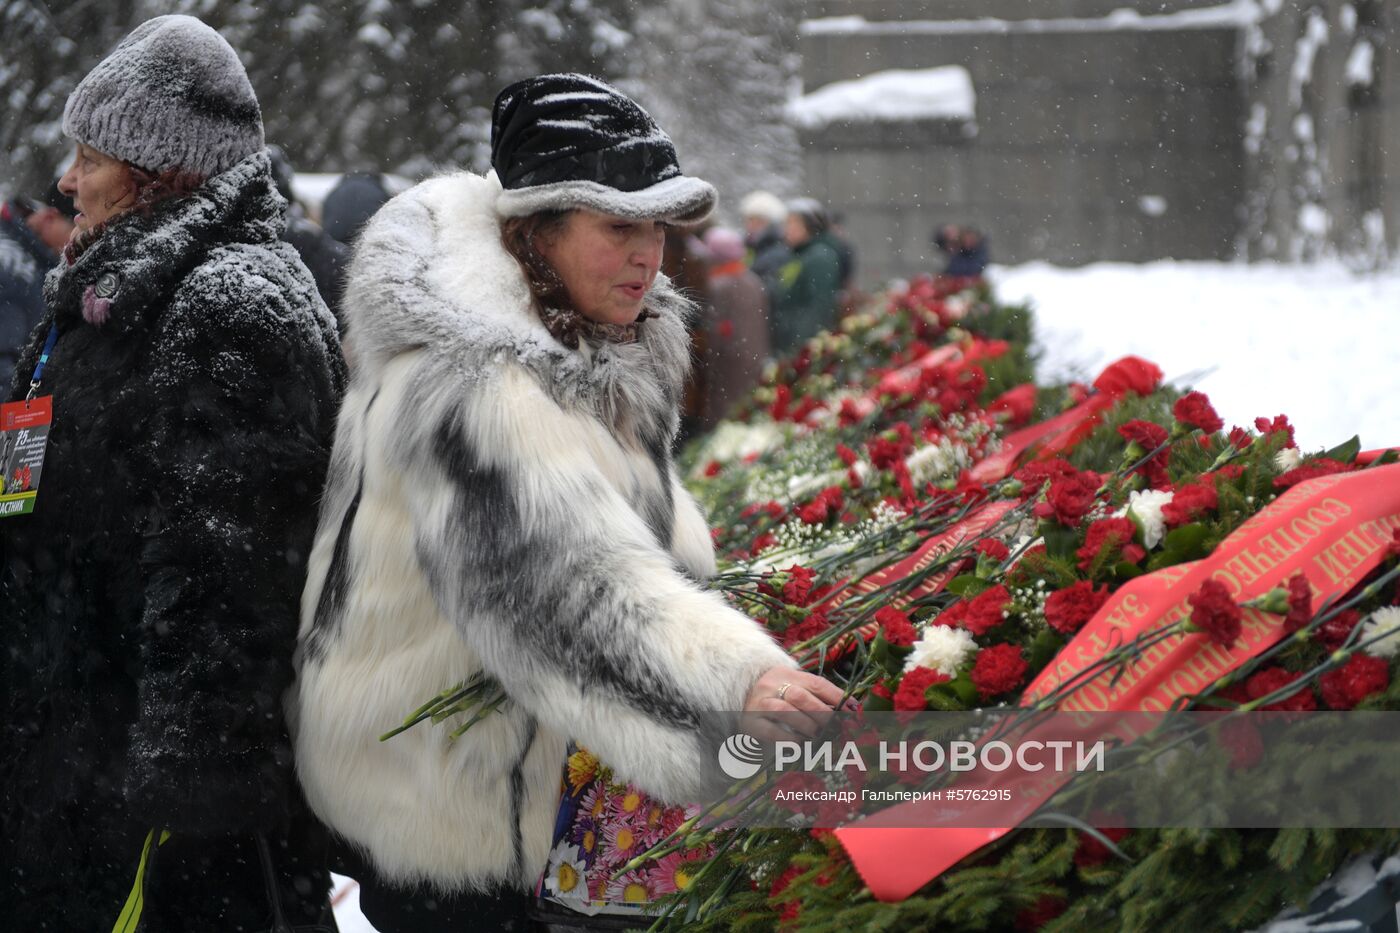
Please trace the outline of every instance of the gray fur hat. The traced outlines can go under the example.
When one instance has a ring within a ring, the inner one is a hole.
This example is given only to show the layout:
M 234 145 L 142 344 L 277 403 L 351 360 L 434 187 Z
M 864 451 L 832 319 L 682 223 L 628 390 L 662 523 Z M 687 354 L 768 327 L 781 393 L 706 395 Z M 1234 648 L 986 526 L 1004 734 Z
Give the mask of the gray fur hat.
M 221 173 L 265 146 L 260 108 L 244 68 L 235 51 L 220 34 L 196 18 L 180 15 L 154 17 L 136 28 L 80 82 L 67 101 L 63 121 L 63 133 L 78 142 L 151 172 L 179 169 L 210 177 Z

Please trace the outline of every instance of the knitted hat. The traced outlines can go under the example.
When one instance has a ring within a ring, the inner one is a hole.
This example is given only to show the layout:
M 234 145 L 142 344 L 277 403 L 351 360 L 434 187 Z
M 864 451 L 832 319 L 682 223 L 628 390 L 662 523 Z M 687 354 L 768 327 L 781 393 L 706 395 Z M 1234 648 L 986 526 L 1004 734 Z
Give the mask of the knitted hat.
M 76 141 L 150 172 L 178 169 L 209 177 L 221 173 L 264 147 L 261 111 L 246 73 L 234 50 L 217 32 L 192 16 L 168 15 L 151 19 L 136 28 L 80 82 L 68 99 L 63 118 L 63 132 Z
M 740 202 L 740 213 L 743 218 L 760 217 L 774 224 L 781 223 L 786 219 L 787 209 L 783 202 L 775 195 L 767 191 L 759 190 L 746 195 Z
M 712 227 L 703 234 L 702 240 L 712 260 L 717 263 L 727 263 L 743 259 L 746 254 L 746 247 L 742 236 L 734 230 L 722 227 Z
M 689 223 L 703 220 L 713 209 L 717 196 L 711 184 L 682 174 L 672 141 L 639 105 L 606 83 L 578 73 L 537 76 L 507 87 L 496 99 L 493 111 L 491 163 L 504 189 L 496 207 L 501 216 L 523 216 L 547 210 L 585 208 L 620 217 Z

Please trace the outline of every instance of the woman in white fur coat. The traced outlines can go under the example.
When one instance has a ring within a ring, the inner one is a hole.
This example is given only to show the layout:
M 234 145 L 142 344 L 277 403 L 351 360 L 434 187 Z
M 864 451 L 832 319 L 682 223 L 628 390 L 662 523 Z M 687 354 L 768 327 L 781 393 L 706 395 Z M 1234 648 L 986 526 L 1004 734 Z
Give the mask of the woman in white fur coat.
M 512 85 L 495 102 L 491 176 L 455 174 L 426 182 L 390 201 L 365 229 L 349 274 L 345 311 L 354 359 L 303 604 L 295 719 L 298 773 L 316 813 L 361 855 L 362 908 L 380 930 L 529 929 L 529 896 L 547 860 L 568 741 L 577 740 L 639 787 L 673 803 L 696 798 L 715 759 L 714 711 L 827 711 L 841 700 L 836 686 L 801 671 L 759 626 L 698 584 L 716 570 L 708 528 L 696 505 L 678 482 L 671 455 L 680 392 L 689 366 L 688 303 L 657 273 L 666 223 L 700 221 L 715 204 L 712 186 L 680 173 L 672 143 L 639 106 L 606 84 L 578 75 L 550 75 Z M 483 673 L 503 685 L 508 702 L 454 742 L 446 728 L 423 725 L 383 743 L 377 740 L 432 693 Z

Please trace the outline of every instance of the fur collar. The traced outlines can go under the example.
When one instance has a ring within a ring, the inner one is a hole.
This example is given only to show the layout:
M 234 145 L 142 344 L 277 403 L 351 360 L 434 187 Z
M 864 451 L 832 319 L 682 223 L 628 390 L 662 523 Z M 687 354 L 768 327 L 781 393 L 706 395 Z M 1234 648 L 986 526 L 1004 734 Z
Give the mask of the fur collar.
M 648 295 L 645 306 L 658 316 L 642 323 L 637 343 L 590 342 L 573 351 L 551 336 L 532 306 L 524 273 L 500 242 L 497 202 L 502 189 L 496 178 L 460 173 L 433 178 L 390 200 L 363 231 L 348 274 L 344 313 L 355 360 L 354 377 L 376 382 L 383 367 L 398 353 L 425 348 L 465 384 L 482 379 L 505 361 L 526 367 L 561 406 L 586 411 L 618 431 L 631 433 L 648 446 L 669 444 L 676 430 L 678 400 L 691 363 L 688 324 L 694 308 L 662 275 Z

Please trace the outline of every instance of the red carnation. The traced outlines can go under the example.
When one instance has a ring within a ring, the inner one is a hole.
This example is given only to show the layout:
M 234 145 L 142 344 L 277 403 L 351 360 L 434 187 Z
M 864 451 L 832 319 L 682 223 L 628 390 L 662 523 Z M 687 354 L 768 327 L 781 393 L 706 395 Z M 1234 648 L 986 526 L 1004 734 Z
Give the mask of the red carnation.
M 969 676 L 983 700 L 1015 690 L 1021 686 L 1029 669 L 1019 646 L 1011 644 L 1002 644 L 988 647 L 979 652 Z
M 709 477 L 715 477 L 723 470 L 723 464 L 715 460 L 713 460 L 707 463 L 703 471 L 704 476 Z
M 1180 487 L 1174 492 L 1172 501 L 1163 506 L 1162 515 L 1168 527 L 1175 527 L 1186 524 L 1217 508 L 1218 504 L 1218 493 L 1213 481 L 1208 478 L 1199 482 Z
M 1168 439 L 1168 433 L 1166 429 L 1152 422 L 1141 420 L 1133 420 L 1119 427 L 1117 432 L 1130 444 L 1129 455 L 1135 461 L 1149 454 L 1153 454 L 1135 470 L 1145 478 L 1150 487 L 1159 488 L 1170 484 L 1167 472 L 1168 448 L 1155 453 Z
M 1047 625 L 1064 635 L 1072 635 L 1082 628 L 1106 602 L 1111 594 L 1107 586 L 1095 588 L 1090 581 L 1079 581 L 1066 588 L 1054 591 L 1046 600 L 1044 609 Z
M 955 627 L 961 626 L 966 617 L 969 604 L 968 600 L 959 600 L 945 610 L 933 620 L 933 624 Z
M 1251 701 L 1267 696 L 1298 680 L 1303 674 L 1291 673 L 1279 667 L 1272 667 L 1255 673 L 1244 682 L 1245 693 Z M 1307 712 L 1317 710 L 1317 704 L 1311 689 L 1303 689 L 1282 700 L 1260 707 L 1266 711 L 1286 711 Z
M 781 384 L 776 387 L 774 400 L 769 409 L 769 415 L 775 421 L 781 421 L 786 418 L 792 394 L 790 386 Z
M 1309 480 L 1324 476 L 1348 472 L 1352 470 L 1351 466 L 1330 459 L 1320 458 L 1302 465 L 1275 478 L 1273 484 L 1276 489 L 1289 489 L 1296 485 Z
M 1143 420 L 1132 420 L 1122 425 L 1117 429 L 1119 434 L 1128 442 L 1137 444 L 1142 450 L 1144 455 L 1153 451 L 1168 440 L 1168 431 L 1155 423 Z
M 809 525 L 823 524 L 833 515 L 839 514 L 844 507 L 844 494 L 840 487 L 827 487 L 810 502 L 798 508 L 796 512 L 800 520 Z
M 1079 569 L 1087 571 L 1100 554 L 1104 552 L 1109 565 L 1121 562 L 1136 564 L 1146 556 L 1145 548 L 1132 542 L 1137 528 L 1129 518 L 1104 518 L 1092 523 L 1086 533 L 1085 544 L 1076 551 Z
M 790 626 L 781 633 L 781 643 L 788 648 L 817 637 L 824 633 L 830 626 L 830 622 L 822 611 L 814 611 L 801 621 Z
M 1244 450 L 1248 448 L 1253 444 L 1254 438 L 1243 428 L 1238 426 L 1234 426 L 1229 433 L 1228 438 L 1231 445 L 1237 450 Z
M 1005 561 L 1010 555 L 1010 550 L 1001 540 L 993 538 L 980 539 L 975 548 L 977 553 L 997 562 Z
M 788 575 L 788 581 L 783 585 L 782 595 L 785 602 L 790 605 L 804 607 L 810 603 L 810 596 L 815 576 L 812 570 L 799 565 L 793 565 L 782 572 Z
M 1191 392 L 1179 399 L 1173 407 L 1173 413 L 1177 421 L 1184 426 L 1200 429 L 1208 434 L 1221 430 L 1225 425 L 1212 406 L 1207 396 L 1200 392 Z
M 1353 609 L 1348 609 L 1340 612 L 1320 625 L 1314 634 L 1318 641 L 1330 650 L 1336 650 L 1344 644 L 1361 619 L 1359 612 Z
M 1280 414 L 1271 420 L 1261 417 L 1255 419 L 1255 427 L 1261 434 L 1266 435 L 1282 432 L 1286 434 L 1287 442 L 1284 446 L 1289 447 L 1296 446 L 1293 426 L 1289 422 L 1286 415 Z
M 844 465 L 848 467 L 853 467 L 859 459 L 858 455 L 855 451 L 843 444 L 838 443 L 836 446 L 836 453 Z
M 1107 366 L 1094 382 L 1094 387 L 1100 391 L 1119 398 L 1129 392 L 1144 396 L 1149 395 L 1157 389 L 1163 378 L 1162 370 L 1153 363 L 1136 356 L 1127 356 Z
M 1010 599 L 1010 593 L 1004 585 L 997 585 L 985 591 L 967 603 L 960 623 L 975 636 L 981 636 L 1004 622 L 1003 612 Z
M 767 548 L 776 543 L 776 537 L 774 533 L 770 532 L 764 532 L 756 537 L 753 542 L 750 549 L 751 555 L 757 555 Z
M 1206 633 L 1211 640 L 1228 649 L 1232 647 L 1240 636 L 1242 625 L 1242 612 L 1224 584 L 1212 579 L 1205 581 L 1196 593 L 1187 598 L 1193 608 L 1190 617 L 1190 624 L 1197 630 Z
M 1084 471 L 1058 477 L 1052 480 L 1044 503 L 1037 507 L 1036 514 L 1043 518 L 1053 517 L 1055 521 L 1065 526 L 1074 527 L 1095 505 L 1101 481 L 1096 473 Z
M 911 647 L 917 639 L 917 632 L 906 614 L 892 607 L 886 606 L 877 611 L 874 618 L 880 626 L 885 641 L 896 647 Z
M 917 667 L 904 675 L 894 695 L 893 704 L 895 710 L 917 712 L 927 709 L 926 691 L 932 686 L 950 680 L 947 676 L 929 668 Z
M 1014 478 L 1023 485 L 1022 498 L 1028 498 L 1038 493 L 1045 482 L 1060 476 L 1072 474 L 1076 472 L 1073 466 L 1061 458 L 1031 461 L 1015 472 Z
M 1291 634 L 1307 626 L 1313 618 L 1312 597 L 1312 587 L 1303 573 L 1297 573 L 1288 580 L 1288 610 L 1284 620 L 1283 627 L 1285 634 Z
M 1384 659 L 1357 653 L 1340 668 L 1324 674 L 1320 682 L 1322 697 L 1329 707 L 1335 710 L 1350 710 L 1368 697 L 1387 688 L 1390 680 L 1389 663 Z

